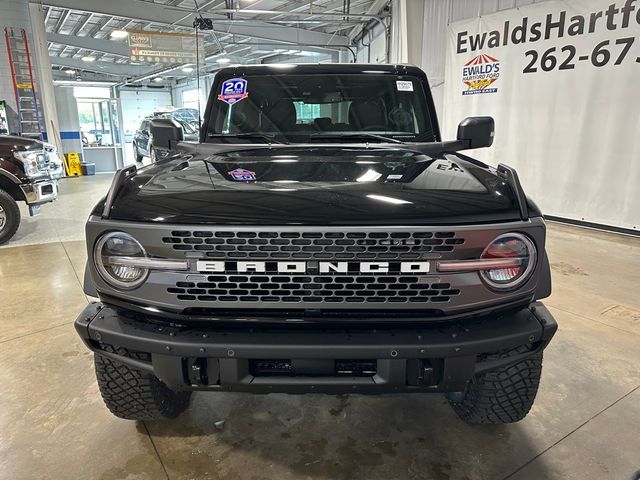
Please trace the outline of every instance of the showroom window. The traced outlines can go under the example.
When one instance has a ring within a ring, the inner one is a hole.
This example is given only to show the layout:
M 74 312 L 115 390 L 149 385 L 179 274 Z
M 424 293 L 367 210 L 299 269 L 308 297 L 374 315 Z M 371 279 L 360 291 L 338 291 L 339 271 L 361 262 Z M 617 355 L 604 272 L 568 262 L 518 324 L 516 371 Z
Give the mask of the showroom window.
M 118 112 L 116 100 L 110 98 L 111 93 L 109 88 L 97 87 L 74 87 L 74 95 L 77 100 L 77 106 L 82 142 L 84 148 L 104 147 L 119 145 L 121 141 L 118 123 Z
M 296 115 L 297 123 L 308 124 L 313 123 L 314 119 L 319 118 L 321 105 L 319 104 L 308 104 L 301 101 L 296 101 L 298 102 L 293 102 L 296 111 Z
M 198 103 L 198 88 L 194 89 L 186 90 L 182 92 L 182 106 L 186 108 L 196 109 L 197 110 L 199 106 Z M 203 110 L 206 103 L 206 96 L 201 94 L 200 99 L 201 105 L 200 105 Z

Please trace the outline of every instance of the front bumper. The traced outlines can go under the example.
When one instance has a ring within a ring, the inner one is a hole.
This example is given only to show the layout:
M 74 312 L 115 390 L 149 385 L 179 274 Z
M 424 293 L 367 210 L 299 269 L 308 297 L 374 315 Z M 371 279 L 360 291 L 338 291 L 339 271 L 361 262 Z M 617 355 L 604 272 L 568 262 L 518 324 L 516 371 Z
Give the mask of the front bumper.
M 20 187 L 23 192 L 26 199 L 26 203 L 31 206 L 35 206 L 54 201 L 58 195 L 58 184 L 57 180 L 50 180 L 48 181 L 42 181 L 20 185 Z
M 509 365 L 543 351 L 557 330 L 557 323 L 543 304 L 535 302 L 527 307 L 491 318 L 484 318 L 434 325 L 406 328 L 322 328 L 305 326 L 301 329 L 283 328 L 234 328 L 179 326 L 148 321 L 137 315 L 99 303 L 89 304 L 75 322 L 76 329 L 87 346 L 95 353 L 152 373 L 175 390 L 243 391 L 257 393 L 283 392 L 288 393 L 372 393 L 461 391 L 474 374 Z M 519 354 L 506 356 L 501 354 L 519 348 Z

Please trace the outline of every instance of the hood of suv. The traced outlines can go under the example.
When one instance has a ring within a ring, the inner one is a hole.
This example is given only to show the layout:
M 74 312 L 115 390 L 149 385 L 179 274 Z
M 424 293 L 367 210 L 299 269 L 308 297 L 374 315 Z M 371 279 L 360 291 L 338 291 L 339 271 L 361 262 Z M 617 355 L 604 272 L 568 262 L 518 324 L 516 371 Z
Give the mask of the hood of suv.
M 458 154 L 442 152 L 428 155 L 402 148 L 331 147 L 320 146 L 261 148 L 205 155 L 200 153 L 166 161 L 144 168 L 125 182 L 112 207 L 110 218 L 145 222 L 270 225 L 434 225 L 496 222 L 517 220 L 520 214 L 511 188 L 488 169 Z

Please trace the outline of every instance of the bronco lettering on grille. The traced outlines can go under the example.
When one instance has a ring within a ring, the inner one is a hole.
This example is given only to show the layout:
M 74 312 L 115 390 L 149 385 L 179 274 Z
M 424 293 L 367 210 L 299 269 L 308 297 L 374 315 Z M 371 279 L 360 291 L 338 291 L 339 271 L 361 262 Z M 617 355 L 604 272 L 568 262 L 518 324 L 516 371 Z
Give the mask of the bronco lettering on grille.
M 309 272 L 326 273 L 345 273 L 349 272 L 372 273 L 388 273 L 392 272 L 409 273 L 430 273 L 430 262 L 339 262 L 295 262 L 242 261 L 232 262 L 197 260 L 196 267 L 198 272 L 213 272 L 217 273 L 228 272 L 247 273 L 251 272 L 262 273 L 305 273 Z

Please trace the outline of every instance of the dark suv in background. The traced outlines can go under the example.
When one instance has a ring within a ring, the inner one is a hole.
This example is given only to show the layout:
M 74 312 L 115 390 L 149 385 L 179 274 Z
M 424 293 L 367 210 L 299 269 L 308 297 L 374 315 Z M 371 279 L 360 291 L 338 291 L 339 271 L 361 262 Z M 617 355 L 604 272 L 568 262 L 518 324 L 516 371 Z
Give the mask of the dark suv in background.
M 173 117 L 162 115 L 164 116 L 150 116 L 143 119 L 139 127 L 135 132 L 132 139 L 134 158 L 137 163 L 142 163 L 144 157 L 148 157 L 152 163 L 156 161 L 156 151 L 151 147 L 152 143 L 152 136 L 150 130 L 150 122 L 155 118 L 172 118 L 180 123 L 183 129 L 185 141 L 190 141 L 197 142 L 199 137 L 198 131 L 192 122 L 187 121 Z

